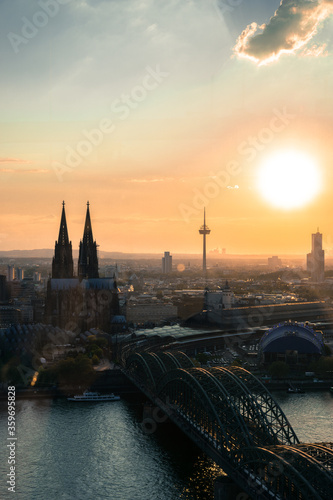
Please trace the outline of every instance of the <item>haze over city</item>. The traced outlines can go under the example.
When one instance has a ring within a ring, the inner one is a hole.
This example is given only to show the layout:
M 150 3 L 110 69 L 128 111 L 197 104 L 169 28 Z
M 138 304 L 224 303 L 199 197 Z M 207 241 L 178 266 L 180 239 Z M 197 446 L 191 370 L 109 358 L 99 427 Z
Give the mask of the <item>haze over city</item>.
M 226 248 L 229 253 L 307 253 L 310 248 L 310 234 L 320 228 L 326 251 L 332 246 L 331 212 L 332 208 L 331 138 L 332 130 L 332 60 L 329 56 L 332 49 L 333 1 L 273 1 L 229 2 L 207 1 L 167 2 L 147 0 L 141 2 L 59 1 L 53 11 L 42 9 L 40 3 L 21 1 L 2 3 L 1 30 L 5 34 L 0 50 L 4 68 L 1 86 L 1 153 L 0 246 L 2 250 L 52 248 L 57 233 L 62 201 L 66 201 L 69 235 L 75 249 L 81 237 L 86 201 L 90 201 L 96 239 L 102 251 L 147 252 L 200 253 L 201 241 L 198 232 L 206 205 L 208 223 L 212 229 L 207 249 Z M 262 171 L 278 171 L 283 163 L 286 169 L 272 187 Z

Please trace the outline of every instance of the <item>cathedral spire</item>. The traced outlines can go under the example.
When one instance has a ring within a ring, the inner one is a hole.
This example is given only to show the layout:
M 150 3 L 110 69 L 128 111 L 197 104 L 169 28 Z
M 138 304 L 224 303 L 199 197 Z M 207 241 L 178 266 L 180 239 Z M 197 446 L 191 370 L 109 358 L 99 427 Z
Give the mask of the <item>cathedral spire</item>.
M 63 200 L 62 207 L 63 205 L 61 220 L 60 227 L 59 231 L 58 244 L 64 245 L 68 245 L 69 244 L 69 240 L 67 226 L 65 211 L 65 203 Z
M 93 238 L 91 222 L 89 207 L 90 205 L 88 200 L 87 204 L 87 208 L 85 224 L 84 228 L 83 241 L 88 244 L 91 242 L 93 242 Z
M 93 240 L 93 236 L 91 222 L 89 206 L 90 206 L 89 201 L 87 203 L 87 209 L 83 237 L 80 243 L 79 252 L 78 271 L 79 279 L 81 280 L 87 278 L 99 278 L 98 267 L 97 246 L 96 241 Z
M 65 203 L 63 200 L 62 207 L 62 212 L 58 240 L 55 244 L 55 252 L 54 257 L 52 263 L 52 278 L 60 279 L 65 278 L 73 278 L 73 267 L 72 248 L 72 244 L 69 240 L 68 233 L 65 210 Z

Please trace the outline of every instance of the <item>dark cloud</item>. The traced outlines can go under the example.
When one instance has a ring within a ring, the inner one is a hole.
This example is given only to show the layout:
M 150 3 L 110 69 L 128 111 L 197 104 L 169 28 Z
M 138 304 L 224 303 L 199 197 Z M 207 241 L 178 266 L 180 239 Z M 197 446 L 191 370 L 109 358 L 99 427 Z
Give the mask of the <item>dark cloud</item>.
M 237 41 L 234 51 L 238 56 L 247 58 L 262 64 L 276 60 L 284 53 L 293 53 L 309 44 L 317 32 L 318 28 L 322 22 L 332 14 L 333 10 L 333 0 L 282 0 L 280 6 L 268 23 L 260 26 L 255 22 L 250 25 L 242 32 Z M 317 49 L 312 55 L 321 54 L 324 52 Z M 312 54 L 308 50 L 306 55 Z

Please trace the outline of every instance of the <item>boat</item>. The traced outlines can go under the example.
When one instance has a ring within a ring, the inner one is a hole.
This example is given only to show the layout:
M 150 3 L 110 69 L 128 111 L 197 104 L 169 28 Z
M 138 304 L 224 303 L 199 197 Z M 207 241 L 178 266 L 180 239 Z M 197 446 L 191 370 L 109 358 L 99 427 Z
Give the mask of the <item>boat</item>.
M 287 393 L 293 393 L 304 394 L 304 390 L 300 388 L 296 387 L 290 387 L 287 389 Z
M 67 400 L 69 401 L 82 402 L 109 401 L 113 401 L 120 400 L 120 396 L 117 396 L 112 393 L 110 394 L 101 394 L 97 392 L 94 392 L 86 391 L 81 395 L 75 395 L 72 397 L 68 397 Z

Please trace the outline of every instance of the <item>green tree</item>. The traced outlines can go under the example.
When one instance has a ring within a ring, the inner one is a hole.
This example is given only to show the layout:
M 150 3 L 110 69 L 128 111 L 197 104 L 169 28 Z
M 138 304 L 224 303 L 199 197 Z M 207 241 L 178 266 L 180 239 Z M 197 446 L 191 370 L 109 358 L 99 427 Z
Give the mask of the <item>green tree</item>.
M 75 359 L 69 358 L 59 361 L 52 369 L 56 377 L 57 383 L 68 385 L 90 385 L 94 379 L 95 375 L 92 364 L 92 360 L 85 355 L 79 354 Z
M 56 374 L 52 368 L 48 368 L 40 367 L 38 377 L 36 383 L 36 387 L 50 386 L 56 384 L 57 380 Z
M 99 364 L 99 358 L 95 353 L 92 358 L 92 364 L 95 366 Z
M 209 359 L 209 356 L 203 353 L 198 353 L 196 357 L 196 359 L 200 364 L 205 365 L 206 365 Z
M 277 378 L 284 378 L 288 376 L 289 372 L 289 367 L 285 362 L 281 361 L 275 361 L 268 367 L 268 371 L 272 377 Z
M 310 365 L 312 371 L 313 371 L 318 375 L 322 377 L 332 377 L 333 371 L 333 357 L 322 356 L 318 361 L 314 362 Z
M 324 344 L 324 355 L 327 356 L 331 356 L 332 352 L 332 351 L 331 347 L 327 344 Z

